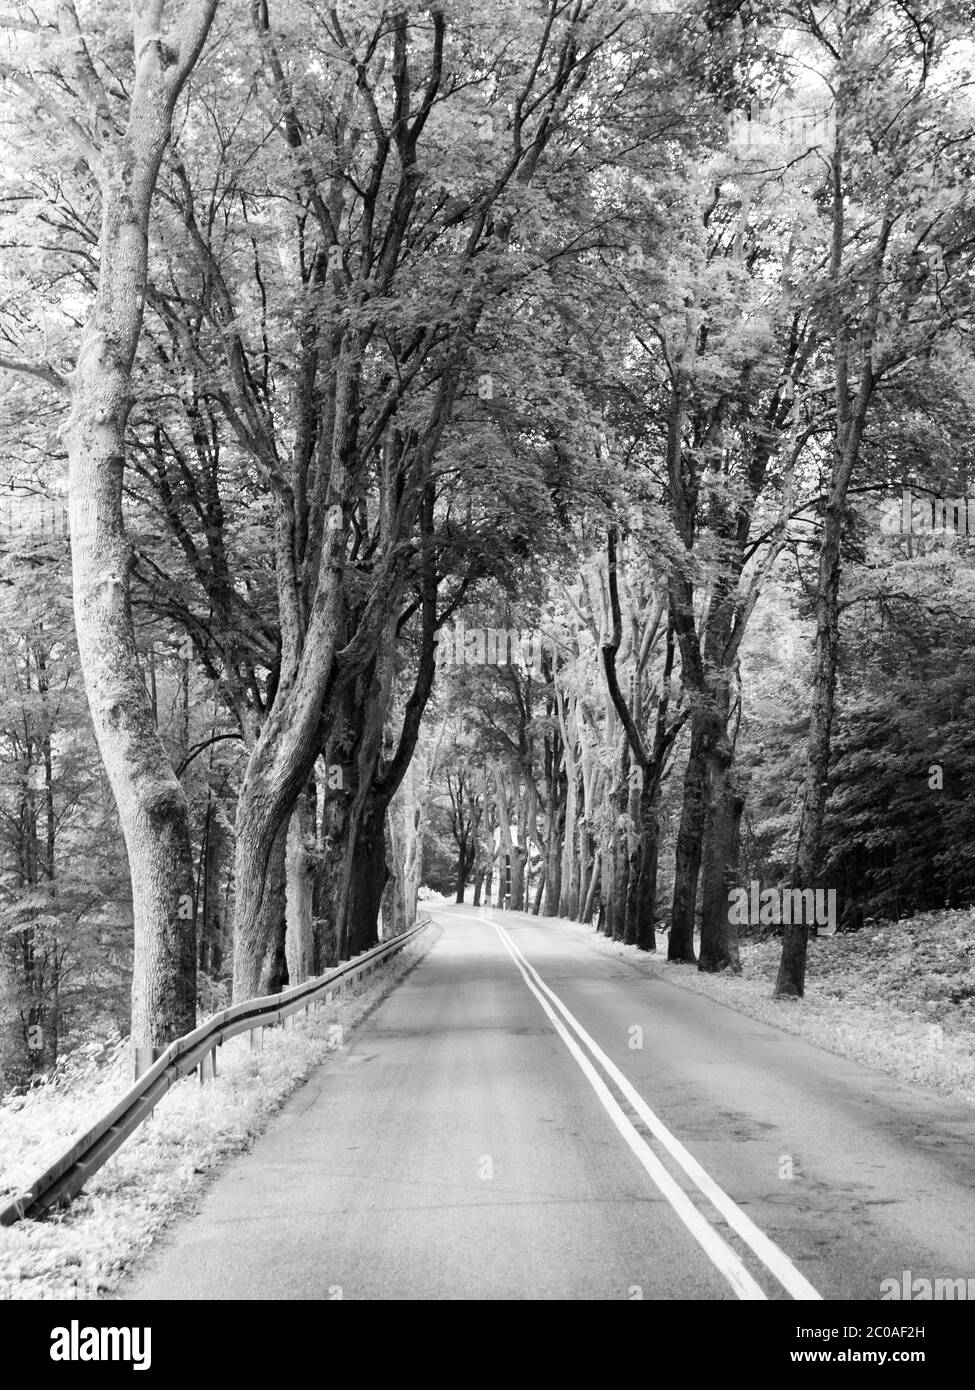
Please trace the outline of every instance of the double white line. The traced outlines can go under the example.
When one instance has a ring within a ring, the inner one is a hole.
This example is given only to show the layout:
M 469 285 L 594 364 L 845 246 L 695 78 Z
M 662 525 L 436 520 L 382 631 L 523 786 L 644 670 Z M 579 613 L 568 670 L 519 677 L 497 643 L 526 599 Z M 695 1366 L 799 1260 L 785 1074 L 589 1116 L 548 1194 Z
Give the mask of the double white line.
M 597 1095 L 613 1123 L 649 1176 L 714 1264 L 731 1285 L 740 1300 L 764 1300 L 768 1297 L 733 1249 L 725 1241 L 666 1168 L 625 1113 L 594 1066 L 591 1057 L 622 1094 L 646 1128 L 675 1161 L 687 1177 L 763 1265 L 795 1300 L 822 1300 L 821 1296 L 775 1243 L 769 1239 L 708 1174 L 651 1109 L 616 1065 L 611 1061 L 553 991 L 546 984 L 499 924 L 491 922 L 524 980 Z M 579 1045 L 580 1041 L 588 1051 L 588 1057 Z

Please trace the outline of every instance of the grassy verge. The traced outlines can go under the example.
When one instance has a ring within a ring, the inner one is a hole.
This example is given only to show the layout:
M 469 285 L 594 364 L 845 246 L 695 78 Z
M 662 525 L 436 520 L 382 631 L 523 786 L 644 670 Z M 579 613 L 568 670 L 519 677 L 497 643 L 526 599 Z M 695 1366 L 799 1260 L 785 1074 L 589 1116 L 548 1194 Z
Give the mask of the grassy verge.
M 707 975 L 690 966 L 666 963 L 666 936 L 653 956 L 609 940 L 576 923 L 560 922 L 560 928 L 675 985 L 706 996 L 746 1014 L 804 1038 L 825 1049 L 975 1105 L 975 915 L 967 910 L 928 913 L 897 923 L 874 924 L 857 933 L 816 938 L 810 941 L 807 992 L 802 1001 L 774 1000 L 772 995 L 780 950 L 778 939 L 741 942 L 742 975 Z

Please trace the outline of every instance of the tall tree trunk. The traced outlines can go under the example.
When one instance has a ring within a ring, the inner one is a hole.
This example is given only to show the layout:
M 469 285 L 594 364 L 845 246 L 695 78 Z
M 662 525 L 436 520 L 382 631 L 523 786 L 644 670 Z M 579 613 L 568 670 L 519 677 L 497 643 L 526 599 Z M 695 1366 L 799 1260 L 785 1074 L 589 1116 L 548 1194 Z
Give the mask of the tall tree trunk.
M 385 818 L 385 852 L 388 877 L 382 896 L 380 912 L 381 922 L 380 938 L 384 941 L 401 934 L 408 929 L 404 888 L 401 866 L 402 861 L 398 852 L 390 807 Z
M 286 820 L 278 829 L 268 849 L 266 857 L 249 859 L 241 854 L 239 840 L 235 860 L 235 928 L 239 927 L 239 912 L 242 903 L 246 907 L 248 928 L 246 936 L 235 930 L 234 947 L 235 998 L 243 999 L 276 993 L 285 987 L 287 980 L 287 962 L 285 944 L 286 910 L 286 859 L 288 824 Z M 260 837 L 256 835 L 249 842 L 260 842 Z M 246 987 L 239 986 L 241 980 L 246 981 Z M 238 834 L 241 822 L 238 813 Z
M 565 795 L 565 813 L 561 839 L 562 859 L 560 867 L 558 904 L 552 911 L 562 918 L 573 920 L 578 912 L 579 902 L 578 859 L 576 851 L 577 835 L 579 776 L 575 755 L 576 722 L 574 707 L 570 704 L 568 710 L 564 710 L 565 701 L 560 698 L 559 710 L 562 721 L 562 738 L 566 780 Z
M 394 852 L 399 854 L 402 865 L 402 875 L 405 921 L 408 928 L 415 924 L 419 889 L 422 881 L 427 809 L 429 793 L 426 777 L 422 786 L 417 788 L 417 765 L 415 759 L 410 761 L 399 790 L 390 807 L 391 822 L 394 827 L 392 839 Z M 396 825 L 401 819 L 402 831 Z M 442 725 L 440 739 L 444 736 Z
M 827 801 L 831 735 L 835 705 L 837 657 L 839 641 L 839 600 L 841 524 L 842 518 L 840 508 L 827 506 L 820 559 L 816 614 L 816 630 L 812 704 L 808 737 L 799 834 L 795 857 L 792 882 L 795 888 L 815 888 L 820 873 L 824 819 Z M 804 990 L 808 927 L 801 921 L 785 925 L 783 932 L 783 946 L 775 992 L 779 996 L 802 997 Z
M 595 869 L 595 865 L 588 825 L 583 817 L 579 822 L 578 883 L 578 905 L 574 920 L 581 921 L 587 920 L 586 913 L 590 881 Z
M 314 911 L 314 890 L 316 871 L 316 820 L 313 779 L 299 795 L 289 821 L 286 845 L 286 953 L 289 984 L 299 984 L 315 975 Z
M 578 920 L 579 910 L 582 900 L 581 889 L 581 863 L 577 845 L 574 847 L 570 867 L 570 887 L 567 910 L 568 920 Z
M 695 963 L 694 942 L 695 916 L 707 810 L 707 779 L 709 752 L 709 722 L 696 718 L 692 722 L 691 743 L 683 786 L 683 802 L 675 855 L 675 878 L 668 952 L 668 960 L 686 963 Z
M 541 908 L 547 877 L 547 866 L 543 860 L 540 869 L 539 876 L 531 911 L 533 916 L 539 916 Z
M 733 756 L 729 743 L 717 752 L 712 762 L 711 781 L 709 797 L 711 812 L 705 848 L 702 892 L 703 900 L 699 970 L 706 972 L 730 971 L 741 973 L 737 927 L 730 919 L 729 892 L 736 876 L 741 819 L 745 800 L 733 783 Z
M 611 928 L 608 934 L 615 940 L 620 941 L 624 940 L 626 931 L 626 911 L 630 877 L 629 833 L 625 830 L 620 830 L 617 843 L 617 866 L 613 900 L 611 910 Z
M 566 781 L 565 824 L 562 828 L 562 862 L 559 868 L 559 901 L 554 910 L 555 915 L 572 920 L 579 910 L 579 854 L 577 850 L 577 809 L 579 805 L 579 790 L 576 786 L 576 774 L 572 771 Z
M 346 915 L 346 948 L 343 954 L 350 958 L 378 944 L 378 920 L 381 901 L 389 873 L 387 864 L 384 829 L 385 806 L 380 799 L 371 797 L 356 833 L 349 880 Z
M 126 423 L 133 400 L 132 367 L 141 333 L 147 268 L 149 215 L 162 155 L 169 140 L 174 105 L 205 40 L 216 7 L 215 0 L 198 0 L 183 7 L 179 33 L 165 37 L 159 32 L 160 6 L 133 5 L 135 72 L 127 126 L 121 135 L 104 134 L 101 149 L 86 155 L 102 191 L 98 288 L 91 314 L 83 330 L 71 383 L 72 407 L 66 430 L 74 607 L 79 654 L 94 731 L 119 812 L 131 876 L 135 942 L 132 993 L 132 1039 L 138 1049 L 159 1049 L 195 1025 L 196 959 L 192 905 L 192 861 L 187 800 L 157 731 L 140 663 L 130 597 L 131 550 L 125 534 L 122 507 Z M 100 79 L 71 36 L 81 84 L 100 88 Z M 60 22 L 73 24 L 73 7 L 63 6 Z
M 591 923 L 598 899 L 601 874 L 601 855 L 597 852 L 594 860 L 594 864 L 584 905 L 582 916 L 582 920 L 587 923 Z
M 623 938 L 624 944 L 636 945 L 638 936 L 638 923 L 641 913 L 641 894 L 645 884 L 643 877 L 644 839 L 643 806 L 643 792 L 632 789 L 629 796 L 628 807 L 629 830 L 627 834 L 628 846 L 627 891 Z M 654 852 L 651 844 L 650 853 Z
M 656 892 L 659 845 L 659 831 L 658 810 L 659 792 L 658 785 L 643 787 L 640 794 L 639 809 L 640 847 L 635 926 L 635 943 L 641 950 L 652 951 L 656 950 L 655 927 Z
M 496 909 L 502 909 L 506 907 L 510 894 L 511 854 L 502 853 L 499 858 L 498 886 L 494 905 Z
M 320 787 L 322 808 L 319 835 L 319 862 L 316 880 L 316 910 L 314 918 L 314 950 L 315 972 L 320 973 L 338 963 L 346 860 L 346 847 L 349 834 L 352 799 L 351 789 L 343 780 L 342 785 L 331 784 L 328 778 Z M 326 743 L 324 759 L 327 766 L 342 766 L 347 760 L 347 750 L 334 731 Z
M 403 829 L 409 824 L 410 810 L 408 795 L 405 789 L 410 772 L 390 804 L 386 817 L 387 858 L 395 884 L 396 901 L 387 910 L 387 899 L 390 891 L 388 885 L 382 908 L 383 939 L 389 939 L 388 924 L 391 919 L 395 925 L 394 934 L 399 934 L 414 925 L 415 915 L 415 896 L 412 889 L 410 855 Z
M 511 865 L 510 910 L 517 911 L 525 911 L 525 876 L 528 854 L 527 849 L 522 845 L 513 845 L 511 853 Z
M 208 808 L 202 881 L 202 901 L 199 915 L 201 947 L 200 956 L 201 968 L 212 975 L 217 975 L 222 969 L 227 946 L 227 931 L 220 882 L 225 846 L 225 833 L 217 816 L 215 805 Z
M 500 841 L 498 885 L 497 897 L 495 906 L 499 909 L 505 907 L 505 898 L 512 890 L 514 848 L 509 817 L 507 795 L 501 768 L 495 767 L 496 804 Z
M 544 893 L 544 911 L 546 916 L 555 917 L 560 916 L 560 911 L 564 849 L 563 840 L 559 832 L 560 807 L 550 807 L 549 818 L 546 835 L 545 858 L 543 867 Z
M 686 715 L 669 724 L 668 717 L 676 628 L 672 612 L 667 619 L 665 657 L 650 742 L 640 726 L 644 715 L 643 670 L 663 613 L 663 599 L 658 597 L 642 639 L 628 702 L 622 692 L 616 663 L 622 640 L 622 615 L 619 594 L 616 526 L 610 526 L 607 538 L 607 583 L 611 628 L 602 646 L 603 663 L 611 706 L 620 720 L 624 737 L 622 771 L 629 795 L 620 792 L 621 812 L 624 808 L 629 850 L 624 867 L 626 884 L 623 941 L 650 950 L 655 950 L 654 926 L 658 856 L 658 806 L 660 786 L 669 753 Z M 639 774 L 639 789 L 630 789 L 630 767 Z M 623 819 L 622 815 L 614 817 L 614 824 Z
M 464 900 L 467 871 L 467 845 L 466 836 L 462 835 L 458 845 L 457 861 L 455 874 L 456 904 L 463 904 Z
M 352 699 L 358 728 L 355 759 L 355 788 L 350 809 L 344 887 L 339 901 L 346 906 L 340 920 L 339 948 L 342 959 L 378 945 L 380 904 L 389 873 L 386 857 L 386 816 L 400 780 L 381 776 L 384 728 L 392 691 L 395 610 L 387 620 L 386 634 L 376 661 L 358 682 Z M 410 756 L 415 745 L 415 731 L 409 746 Z
M 630 819 L 629 814 L 629 776 L 631 764 L 631 753 L 625 730 L 621 728 L 618 755 L 618 783 L 612 798 L 613 814 L 612 839 L 612 882 L 607 884 L 607 911 L 606 934 L 616 940 L 624 939 L 629 876 Z

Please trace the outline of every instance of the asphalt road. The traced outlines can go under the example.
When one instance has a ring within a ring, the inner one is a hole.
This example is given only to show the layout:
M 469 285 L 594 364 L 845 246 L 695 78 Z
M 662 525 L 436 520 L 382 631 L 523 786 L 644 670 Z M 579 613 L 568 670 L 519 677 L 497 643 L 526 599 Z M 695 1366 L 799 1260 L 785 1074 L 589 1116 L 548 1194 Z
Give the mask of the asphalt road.
M 521 914 L 446 908 L 433 913 L 446 929 L 441 938 L 350 1039 L 290 1100 L 251 1151 L 230 1163 L 206 1194 L 199 1212 L 177 1226 L 118 1293 L 127 1299 L 880 1299 L 882 1279 L 975 1277 L 975 1113 L 847 1061 L 599 952 L 557 927 Z

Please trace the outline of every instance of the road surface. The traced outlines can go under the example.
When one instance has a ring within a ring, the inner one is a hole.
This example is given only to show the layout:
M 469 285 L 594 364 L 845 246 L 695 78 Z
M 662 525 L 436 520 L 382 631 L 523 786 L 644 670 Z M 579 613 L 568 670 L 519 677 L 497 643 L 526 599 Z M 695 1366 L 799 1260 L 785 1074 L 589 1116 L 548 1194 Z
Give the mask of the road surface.
M 444 935 L 348 1041 L 289 1101 L 251 1151 L 231 1162 L 208 1190 L 199 1212 L 177 1225 L 118 1292 L 125 1299 L 880 1299 L 883 1279 L 975 1277 L 975 1113 L 836 1056 L 606 955 L 556 925 L 523 914 L 435 909 Z

